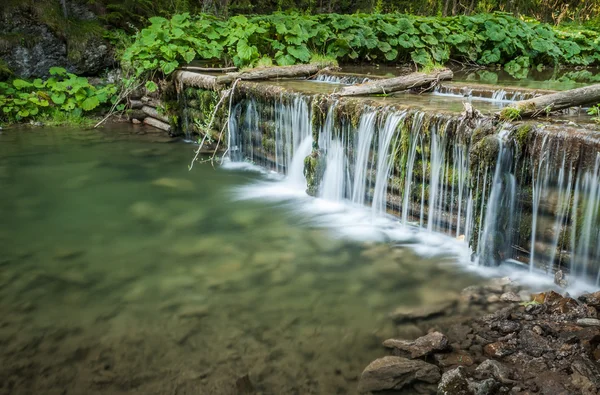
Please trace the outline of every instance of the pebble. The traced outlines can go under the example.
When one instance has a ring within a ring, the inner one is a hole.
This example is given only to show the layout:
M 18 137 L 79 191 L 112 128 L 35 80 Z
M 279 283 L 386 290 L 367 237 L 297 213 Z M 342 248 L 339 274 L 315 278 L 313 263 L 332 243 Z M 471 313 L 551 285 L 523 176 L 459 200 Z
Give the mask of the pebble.
M 581 318 L 583 319 L 579 319 L 576 321 L 577 325 L 587 327 L 593 327 L 595 326 L 600 327 L 600 321 L 599 319 L 591 318 Z

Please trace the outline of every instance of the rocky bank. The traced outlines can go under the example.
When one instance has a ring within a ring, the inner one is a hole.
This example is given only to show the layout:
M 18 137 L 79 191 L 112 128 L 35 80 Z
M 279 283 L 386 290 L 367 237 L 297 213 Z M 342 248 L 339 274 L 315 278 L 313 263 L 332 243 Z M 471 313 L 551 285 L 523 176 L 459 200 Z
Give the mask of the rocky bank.
M 0 60 L 16 75 L 23 78 L 46 77 L 51 67 L 64 67 L 69 71 L 79 75 L 92 76 L 99 74 L 108 68 L 114 67 L 114 55 L 110 43 L 102 37 L 103 30 L 97 16 L 87 6 L 76 1 L 67 1 L 68 18 L 64 19 L 61 13 L 43 3 L 24 3 L 20 5 L 0 5 Z M 59 7 L 58 0 L 55 7 Z
M 392 338 L 382 342 L 390 355 L 379 358 L 365 368 L 358 383 L 360 393 L 463 395 L 525 394 L 573 394 L 594 395 L 600 393 L 600 292 L 585 294 L 575 298 L 552 291 L 530 295 L 508 279 L 500 279 L 487 286 L 474 286 L 463 290 L 461 301 L 434 309 L 394 312 L 391 317 L 401 326 L 412 325 L 422 328 L 429 325 L 429 333 L 414 340 Z M 479 309 L 487 313 L 475 318 L 467 318 L 468 313 Z M 445 323 L 442 316 L 454 317 Z M 462 312 L 465 318 L 457 321 Z

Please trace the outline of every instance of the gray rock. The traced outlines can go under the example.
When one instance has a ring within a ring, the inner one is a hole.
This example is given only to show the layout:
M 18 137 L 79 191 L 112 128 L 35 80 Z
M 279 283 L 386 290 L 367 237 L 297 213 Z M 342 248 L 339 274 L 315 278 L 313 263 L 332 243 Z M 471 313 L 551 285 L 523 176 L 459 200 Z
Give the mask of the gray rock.
M 577 325 L 587 327 L 600 327 L 600 321 L 599 319 L 591 318 L 581 318 L 583 319 L 579 319 L 576 321 Z
M 444 351 L 449 348 L 449 343 L 446 336 L 439 332 L 432 332 L 413 341 L 400 340 L 396 339 L 389 339 L 383 342 L 383 345 L 388 348 L 391 348 L 410 353 L 411 358 L 417 358 L 428 355 L 435 352 Z
M 535 357 L 539 357 L 552 350 L 549 343 L 545 338 L 530 330 L 523 330 L 519 336 L 519 343 L 520 349 L 530 355 Z
M 444 373 L 438 386 L 437 395 L 474 395 L 474 392 L 471 388 L 467 379 L 466 373 L 464 367 L 461 366 L 455 369 L 448 371 Z
M 574 361 L 571 365 L 573 372 L 576 373 L 590 381 L 596 389 L 600 389 L 600 370 L 596 364 L 590 360 L 586 358 L 582 358 Z
M 500 301 L 501 300 L 505 302 L 521 302 L 521 297 L 513 292 L 505 292 L 507 293 L 503 293 L 500 297 Z
M 496 393 L 495 390 L 500 386 L 494 379 L 490 378 L 479 382 L 469 382 L 470 388 L 475 395 L 488 395 Z
M 418 360 L 411 360 L 396 356 L 388 356 L 377 359 L 369 364 L 362 373 L 358 387 L 359 393 L 366 393 L 374 391 L 391 390 L 393 389 L 398 390 L 420 382 L 431 383 L 436 383 L 441 378 L 439 368 L 434 365 Z
M 486 360 L 476 368 L 476 372 L 483 377 L 492 377 L 497 380 L 503 384 L 512 384 L 516 382 L 510 378 L 512 373 L 509 368 L 497 361 L 493 360 Z
M 0 57 L 16 75 L 25 78 L 48 76 L 49 69 L 54 66 L 65 67 L 68 71 L 78 74 L 90 75 L 99 73 L 112 65 L 114 61 L 112 50 L 107 42 L 99 36 L 95 37 L 71 37 L 79 42 L 76 49 L 73 45 L 69 46 L 52 27 L 39 22 L 27 7 L 13 7 L 10 12 L 0 13 L 0 36 L 17 36 L 19 40 L 6 40 L 4 45 L 0 47 Z M 88 9 L 74 1 L 69 1 L 68 6 L 71 19 L 88 21 L 96 18 Z
M 503 321 L 496 322 L 492 325 L 492 329 L 495 329 L 499 331 L 504 334 L 515 332 L 519 330 L 520 330 L 520 325 L 518 322 L 509 320 L 501 320 Z

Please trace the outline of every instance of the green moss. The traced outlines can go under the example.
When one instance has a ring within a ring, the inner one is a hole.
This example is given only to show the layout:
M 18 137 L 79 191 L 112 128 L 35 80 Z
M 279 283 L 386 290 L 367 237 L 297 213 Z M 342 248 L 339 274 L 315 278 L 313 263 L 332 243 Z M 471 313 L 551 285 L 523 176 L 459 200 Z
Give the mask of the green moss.
M 533 134 L 532 132 L 533 128 L 531 124 L 526 123 L 521 125 L 517 128 L 515 132 L 514 137 L 517 143 L 522 151 L 530 142 L 532 138 Z

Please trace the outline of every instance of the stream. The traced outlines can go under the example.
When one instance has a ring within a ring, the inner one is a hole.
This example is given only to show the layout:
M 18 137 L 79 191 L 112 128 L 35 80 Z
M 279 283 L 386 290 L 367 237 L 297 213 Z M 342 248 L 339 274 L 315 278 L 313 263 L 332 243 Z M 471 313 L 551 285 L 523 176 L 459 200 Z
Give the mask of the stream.
M 98 132 L 73 128 L 28 128 L 4 130 L 0 136 L 0 214 L 3 224 L 0 230 L 0 366 L 0 394 L 238 394 L 248 384 L 261 394 L 354 394 L 361 370 L 382 352 L 381 341 L 392 336 L 416 337 L 424 330 L 414 325 L 395 326 L 388 314 L 398 307 L 431 306 L 457 297 L 464 287 L 481 282 L 481 276 L 460 265 L 460 249 L 446 248 L 457 243 L 448 237 L 407 235 L 399 247 L 382 241 L 398 240 L 398 229 L 384 221 L 381 226 L 361 227 L 361 212 L 290 192 L 274 174 L 248 170 L 241 165 L 214 169 L 209 163 L 197 164 L 191 172 L 187 170 L 193 147 L 153 135 L 137 135 L 130 125 L 111 125 Z

